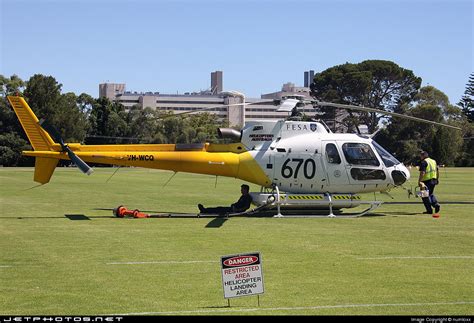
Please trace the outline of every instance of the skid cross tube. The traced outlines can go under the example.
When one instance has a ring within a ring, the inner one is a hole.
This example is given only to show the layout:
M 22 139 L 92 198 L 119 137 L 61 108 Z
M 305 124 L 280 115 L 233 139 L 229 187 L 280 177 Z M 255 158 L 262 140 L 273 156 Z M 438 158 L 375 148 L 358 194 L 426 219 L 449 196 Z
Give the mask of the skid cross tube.
M 275 202 L 277 207 L 277 213 L 274 217 L 280 218 L 284 216 L 281 214 L 281 198 L 278 186 L 277 185 L 273 186 L 275 187 L 277 197 Z

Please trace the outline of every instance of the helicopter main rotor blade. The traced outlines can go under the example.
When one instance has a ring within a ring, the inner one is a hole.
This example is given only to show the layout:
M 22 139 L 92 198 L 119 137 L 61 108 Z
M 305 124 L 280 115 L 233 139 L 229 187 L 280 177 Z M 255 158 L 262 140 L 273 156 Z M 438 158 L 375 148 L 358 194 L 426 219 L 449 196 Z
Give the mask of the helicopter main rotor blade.
M 401 118 L 412 120 L 414 121 L 443 126 L 458 130 L 462 130 L 461 128 L 447 124 L 437 122 L 420 118 L 402 114 L 391 112 L 381 110 L 377 109 L 360 106 L 349 105 L 345 104 L 340 104 L 328 102 L 320 101 L 316 101 L 317 106 L 326 106 L 345 109 L 352 110 L 356 110 L 364 112 L 371 112 L 383 114 Z
M 195 113 L 197 113 L 214 109 L 236 106 L 247 105 L 252 105 L 264 103 L 272 103 L 275 101 L 273 100 L 261 100 L 263 101 L 251 102 L 247 102 L 231 104 L 215 106 L 211 107 L 207 107 L 196 110 L 182 112 L 180 113 L 176 113 L 164 115 L 159 117 L 159 119 L 190 114 Z
M 300 102 L 300 100 L 291 98 L 282 101 L 280 107 L 275 111 L 282 112 L 291 112 Z

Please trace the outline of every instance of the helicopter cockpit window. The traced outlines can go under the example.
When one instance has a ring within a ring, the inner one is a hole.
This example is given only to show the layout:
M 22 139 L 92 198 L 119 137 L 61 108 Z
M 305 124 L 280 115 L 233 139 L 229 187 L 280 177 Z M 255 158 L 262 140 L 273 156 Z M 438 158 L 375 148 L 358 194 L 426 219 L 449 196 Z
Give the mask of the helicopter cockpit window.
M 392 166 L 400 164 L 400 163 L 397 159 L 384 149 L 384 148 L 374 141 L 372 141 L 373 144 L 375 149 L 382 159 L 382 160 L 386 167 L 392 167 Z
M 341 163 L 341 159 L 338 152 L 337 148 L 335 145 L 335 144 L 330 143 L 326 145 L 326 156 L 328 163 L 333 164 L 339 164 Z
M 346 143 L 342 145 L 344 155 L 348 163 L 354 165 L 377 166 L 381 165 L 380 164 L 375 154 L 369 145 L 364 143 Z
M 385 180 L 386 176 L 383 170 L 379 169 L 374 169 L 356 168 L 352 168 L 350 172 L 353 179 L 362 181 L 371 180 Z

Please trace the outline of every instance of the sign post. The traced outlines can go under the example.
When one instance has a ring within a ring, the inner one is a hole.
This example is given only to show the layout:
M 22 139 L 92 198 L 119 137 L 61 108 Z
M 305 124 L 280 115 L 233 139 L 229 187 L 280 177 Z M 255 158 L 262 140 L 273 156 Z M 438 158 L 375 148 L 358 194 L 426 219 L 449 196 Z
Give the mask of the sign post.
M 264 292 L 263 276 L 262 271 L 262 260 L 259 252 L 255 252 L 251 253 L 221 256 L 222 279 L 224 294 L 224 298 L 228 299 L 230 307 L 230 298 L 263 294 Z

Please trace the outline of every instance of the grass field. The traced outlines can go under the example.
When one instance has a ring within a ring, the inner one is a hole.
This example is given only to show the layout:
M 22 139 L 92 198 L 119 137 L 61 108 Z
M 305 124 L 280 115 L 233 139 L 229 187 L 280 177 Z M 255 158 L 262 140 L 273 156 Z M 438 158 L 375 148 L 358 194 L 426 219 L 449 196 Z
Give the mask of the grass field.
M 418 205 L 384 205 L 371 216 L 347 219 L 307 218 L 232 218 L 228 220 L 203 218 L 115 219 L 109 211 L 96 210 L 121 205 L 144 210 L 184 212 L 197 212 L 197 202 L 209 206 L 230 204 L 238 199 L 241 181 L 219 177 L 215 188 L 215 177 L 179 173 L 163 188 L 172 173 L 145 169 L 120 169 L 112 179 L 108 180 L 115 168 L 97 169 L 89 178 L 72 168 L 57 168 L 50 184 L 34 188 L 32 168 L 0 168 L 0 315 L 107 315 L 111 314 L 266 315 L 474 315 L 474 204 L 446 203 L 451 202 L 474 202 L 474 169 L 449 168 L 441 171 L 441 182 L 437 189 L 437 195 L 442 204 L 440 219 L 420 214 L 424 209 L 419 199 L 408 199 L 406 191 L 398 189 L 391 192 L 396 201 L 419 201 Z M 258 251 L 262 254 L 265 292 L 260 298 L 260 307 L 255 296 L 232 299 L 230 309 L 223 297 L 219 259 L 222 255 Z M 387 195 L 376 194 L 378 200 L 392 201 Z M 414 186 L 417 175 L 414 171 L 408 186 Z

